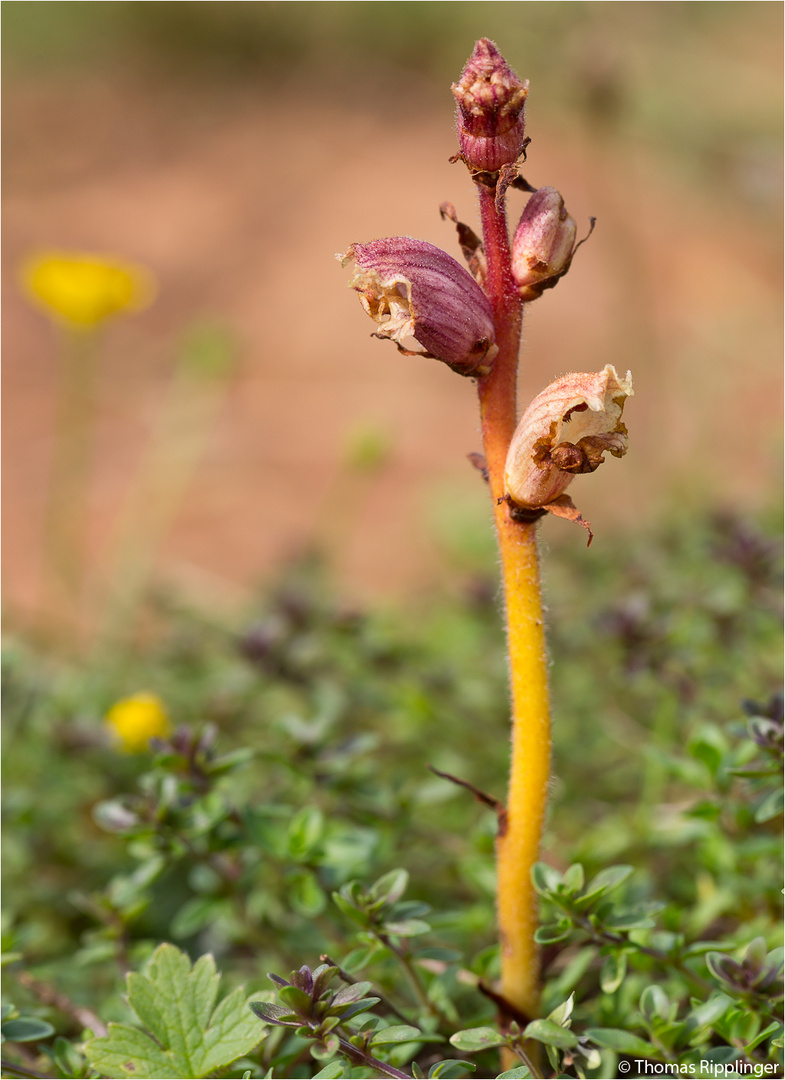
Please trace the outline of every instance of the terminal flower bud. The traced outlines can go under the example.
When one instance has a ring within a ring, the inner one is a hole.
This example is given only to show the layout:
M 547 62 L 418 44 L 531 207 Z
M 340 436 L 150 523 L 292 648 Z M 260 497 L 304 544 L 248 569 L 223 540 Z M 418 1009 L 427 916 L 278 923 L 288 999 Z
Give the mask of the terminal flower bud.
M 529 86 L 528 80 L 522 83 L 508 65 L 494 44 L 483 37 L 477 42 L 458 83 L 451 86 L 458 105 L 456 119 L 460 152 L 467 165 L 476 170 L 493 171 L 516 161 L 522 152 L 524 144 L 524 109 Z
M 527 509 L 549 509 L 549 505 L 560 499 L 576 474 L 594 472 L 604 461 L 605 451 L 621 458 L 627 451 L 627 430 L 621 419 L 625 400 L 633 394 L 630 372 L 621 380 L 611 364 L 600 373 L 569 373 L 551 384 L 536 397 L 523 414 L 511 441 L 505 467 L 505 493 L 511 505 Z
M 514 236 L 512 248 L 512 271 L 522 299 L 529 301 L 540 296 L 544 288 L 552 287 L 569 268 L 575 250 L 576 223 L 566 210 L 561 195 L 553 187 L 542 187 L 532 194 L 525 207 Z
M 477 376 L 487 374 L 498 350 L 495 341 L 495 329 L 489 300 L 472 276 L 450 255 L 429 243 L 405 237 L 393 237 L 351 246 L 340 258 L 343 266 L 353 261 L 356 271 L 348 284 L 359 293 L 362 306 L 380 327 L 375 336 L 393 340 L 401 351 L 409 355 L 423 355 L 440 360 L 462 375 Z M 423 347 L 423 351 L 412 351 L 403 344 L 413 339 Z

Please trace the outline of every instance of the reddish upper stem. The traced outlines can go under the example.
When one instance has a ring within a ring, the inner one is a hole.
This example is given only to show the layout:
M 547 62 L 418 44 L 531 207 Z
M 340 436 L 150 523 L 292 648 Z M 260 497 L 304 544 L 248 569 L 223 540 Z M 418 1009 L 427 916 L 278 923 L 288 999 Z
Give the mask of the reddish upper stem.
M 517 373 L 522 317 L 522 304 L 512 275 L 510 242 L 504 205 L 497 205 L 493 188 L 478 184 L 484 244 L 487 263 L 487 275 L 484 286 L 492 307 L 499 351 L 490 373 L 478 380 L 484 448 L 493 499 L 500 498 L 503 493 L 503 475 L 507 452 L 517 422 L 516 407 Z

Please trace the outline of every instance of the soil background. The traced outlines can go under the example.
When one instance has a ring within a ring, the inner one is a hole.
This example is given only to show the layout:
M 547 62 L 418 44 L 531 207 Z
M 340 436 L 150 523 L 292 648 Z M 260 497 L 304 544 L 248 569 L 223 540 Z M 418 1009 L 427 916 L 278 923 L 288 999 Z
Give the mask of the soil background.
M 465 168 L 447 161 L 455 151 L 450 90 L 478 35 L 492 36 L 519 74 L 529 77 L 527 180 L 558 187 L 583 233 L 594 216 L 598 226 L 565 279 L 528 310 L 520 382 L 521 404 L 567 370 L 632 369 L 636 391 L 625 412 L 631 451 L 570 489 L 600 544 L 631 543 L 657 519 L 713 506 L 753 514 L 779 497 L 781 409 L 781 149 L 782 9 L 778 3 L 567 3 L 4 4 L 4 559 L 6 604 L 12 623 L 25 620 L 39 602 L 59 355 L 56 330 L 22 295 L 17 269 L 29 253 L 57 249 L 115 254 L 145 264 L 158 278 L 158 300 L 142 314 L 114 319 L 103 334 L 87 531 L 93 588 L 111 577 L 118 523 L 162 414 L 184 333 L 206 322 L 231 338 L 236 359 L 196 432 L 195 466 L 177 491 L 155 553 L 156 573 L 218 600 L 238 598 L 308 546 L 325 548 L 348 594 L 405 598 L 446 583 L 492 545 L 485 491 L 465 455 L 480 448 L 474 386 L 434 361 L 399 356 L 391 344 L 370 339 L 372 328 L 334 255 L 355 242 L 401 233 L 429 240 L 460 258 L 454 228 L 439 219 L 439 204 L 449 199 L 467 223 L 477 226 L 474 195 Z M 542 526 L 546 543 L 584 545 L 584 535 L 560 520 Z M 510 193 L 513 224 L 526 196 Z

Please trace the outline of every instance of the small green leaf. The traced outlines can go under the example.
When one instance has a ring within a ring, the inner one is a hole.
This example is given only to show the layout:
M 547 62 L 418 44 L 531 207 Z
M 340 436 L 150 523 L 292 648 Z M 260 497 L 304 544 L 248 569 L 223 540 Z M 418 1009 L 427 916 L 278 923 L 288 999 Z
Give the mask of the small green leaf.
M 644 1056 L 656 1056 L 656 1050 L 650 1043 L 624 1030 L 609 1028 L 592 1028 L 585 1031 L 585 1036 L 597 1045 L 622 1053 Z
M 365 928 L 369 925 L 369 919 L 365 912 L 360 910 L 345 897 L 341 893 L 333 892 L 332 897 L 333 901 L 342 913 Z
M 641 1012 L 646 1019 L 651 1021 L 656 1018 L 667 1020 L 671 1018 L 671 1006 L 667 996 L 659 985 L 648 985 L 641 994 L 639 1005 Z
M 343 988 L 337 992 L 331 1003 L 331 1010 L 336 1006 L 340 1006 L 355 1002 L 364 997 L 372 987 L 372 983 L 366 981 L 362 981 L 350 985 Z
M 493 1028 L 486 1026 L 467 1029 L 457 1032 L 450 1037 L 450 1044 L 463 1052 L 472 1053 L 498 1046 L 506 1045 L 508 1041 L 506 1037 Z
M 378 879 L 371 887 L 369 895 L 374 905 L 390 905 L 399 900 L 408 887 L 409 875 L 407 871 L 399 868 L 391 871 Z
M 524 1064 L 517 1067 L 499 1074 L 497 1076 L 496 1080 L 530 1080 L 531 1074 L 528 1068 Z
M 536 929 L 534 937 L 536 942 L 542 944 L 548 944 L 558 942 L 567 938 L 571 933 L 573 928 L 570 920 L 566 918 L 562 918 L 556 922 L 544 925 Z
M 336 1080 L 346 1076 L 344 1068 L 344 1062 L 340 1060 L 330 1062 L 330 1063 L 313 1076 L 313 1080 Z
M 340 1011 L 340 1015 L 341 1023 L 358 1014 L 370 1010 L 381 1000 L 376 996 L 359 999 L 361 1000 L 342 1007 Z
M 421 1031 L 413 1026 L 405 1025 L 394 1025 L 380 1030 L 375 1033 L 371 1039 L 370 1044 L 373 1047 L 384 1045 L 417 1041 L 422 1040 L 424 1037 Z
M 582 895 L 581 900 L 594 899 L 614 889 L 628 878 L 633 873 L 634 867 L 627 865 L 610 866 L 601 871 L 589 882 Z
M 339 1038 L 336 1034 L 330 1033 L 325 1036 L 321 1042 L 313 1042 L 309 1047 L 309 1052 L 314 1059 L 319 1061 L 332 1059 L 340 1051 L 340 1042 Z
M 7 1020 L 2 1023 L 2 1035 L 6 1040 L 14 1042 L 26 1042 L 35 1041 L 47 1038 L 55 1033 L 55 1028 L 47 1022 L 34 1017 L 21 1016 L 14 1019 Z
M 694 1008 L 686 1018 L 686 1031 L 691 1034 L 703 1028 L 708 1028 L 724 1016 L 733 1003 L 732 999 L 721 993 L 717 993 L 706 1002 Z
M 411 937 L 426 933 L 431 930 L 430 924 L 420 919 L 405 919 L 400 921 L 387 922 L 383 924 L 383 929 L 386 934 L 402 937 Z
M 578 1037 L 571 1031 L 547 1019 L 538 1019 L 528 1024 L 523 1032 L 524 1038 L 530 1038 L 558 1049 L 569 1049 L 578 1045 Z
M 745 1054 L 748 1055 L 769 1037 L 777 1035 L 782 1032 L 782 1024 L 776 1021 L 774 1021 L 761 1031 L 751 1040 L 745 1045 L 744 1050 Z
M 292 1023 L 300 1021 L 291 1010 L 268 1002 L 260 1001 L 249 1002 L 251 1009 L 258 1018 L 263 1021 L 275 1024 L 282 1021 Z
M 580 864 L 572 864 L 564 874 L 562 880 L 562 889 L 571 894 L 577 893 L 583 888 L 585 881 L 583 866 Z
M 562 881 L 562 877 L 560 873 L 552 867 L 542 862 L 538 862 L 533 865 L 531 872 L 531 877 L 532 883 L 536 891 L 541 895 L 546 896 L 556 891 Z
M 656 922 L 651 918 L 651 913 L 660 909 L 661 905 L 652 903 L 626 909 L 622 908 L 612 910 L 602 920 L 603 925 L 608 929 L 617 930 L 644 929 L 654 927 Z
M 129 1003 L 148 1031 L 143 1031 L 121 1024 L 109 1024 L 109 1035 L 87 1041 L 84 1051 L 94 1069 L 110 1076 L 138 1078 L 142 1080 L 187 1080 L 204 1077 L 247 1053 L 265 1036 L 241 988 L 235 989 L 214 1008 L 220 979 L 211 956 L 202 956 L 192 967 L 188 956 L 168 943 L 155 949 L 144 974 L 130 974 L 127 979 Z
M 783 813 L 785 805 L 785 793 L 781 790 L 775 790 L 767 795 L 758 805 L 754 814 L 754 819 L 756 823 L 763 823 Z
M 574 1006 L 574 994 L 570 994 L 568 998 L 562 1002 L 547 1015 L 547 1020 L 562 1027 L 568 1027 L 571 1018 Z
M 301 1016 L 305 1017 L 310 1016 L 313 1003 L 310 995 L 298 987 L 291 985 L 279 988 L 278 995 L 279 999 L 294 1012 Z
M 471 1072 L 476 1069 L 476 1065 L 472 1062 L 459 1059 L 446 1059 L 435 1063 L 430 1068 L 428 1074 L 429 1080 L 446 1080 L 448 1078 L 461 1076 L 465 1072 Z
M 623 982 L 627 969 L 627 956 L 624 951 L 616 950 L 608 955 L 604 960 L 600 975 L 600 984 L 604 993 L 610 994 L 615 992 Z
M 315 875 L 308 871 L 294 876 L 288 887 L 288 899 L 293 910 L 306 918 L 313 918 L 322 913 L 327 906 L 327 897 L 319 885 Z
M 287 836 L 289 852 L 295 859 L 301 859 L 311 854 L 321 839 L 324 831 L 324 820 L 321 812 L 316 806 L 305 806 L 295 814 L 290 823 Z

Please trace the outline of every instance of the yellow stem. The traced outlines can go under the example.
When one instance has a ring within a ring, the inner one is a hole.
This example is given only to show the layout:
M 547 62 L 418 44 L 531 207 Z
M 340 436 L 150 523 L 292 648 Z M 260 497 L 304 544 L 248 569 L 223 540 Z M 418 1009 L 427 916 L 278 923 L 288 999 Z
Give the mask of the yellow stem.
M 551 749 L 547 664 L 535 524 L 514 520 L 504 500 L 504 468 L 507 452 L 516 424 L 516 382 L 522 313 L 522 307 L 511 271 L 509 238 L 503 204 L 497 204 L 494 189 L 478 186 L 488 273 L 485 288 L 493 309 L 499 351 L 490 373 L 478 382 L 484 449 L 498 538 L 504 586 L 512 704 L 512 749 L 506 825 L 497 838 L 498 919 L 501 944 L 501 994 L 516 1011 L 532 1019 L 539 1015 L 540 983 L 539 950 L 533 938 L 537 925 L 537 898 L 530 879 L 531 869 L 538 857 L 546 808 Z
M 547 800 L 551 746 L 547 664 L 535 524 L 512 523 L 506 513 L 497 523 L 504 581 L 512 705 L 512 745 L 506 828 L 497 838 L 498 919 L 501 939 L 501 994 L 529 1019 L 538 1016 L 540 992 L 539 951 L 534 939 L 538 913 L 537 898 L 530 880 L 531 868 L 538 858 Z

